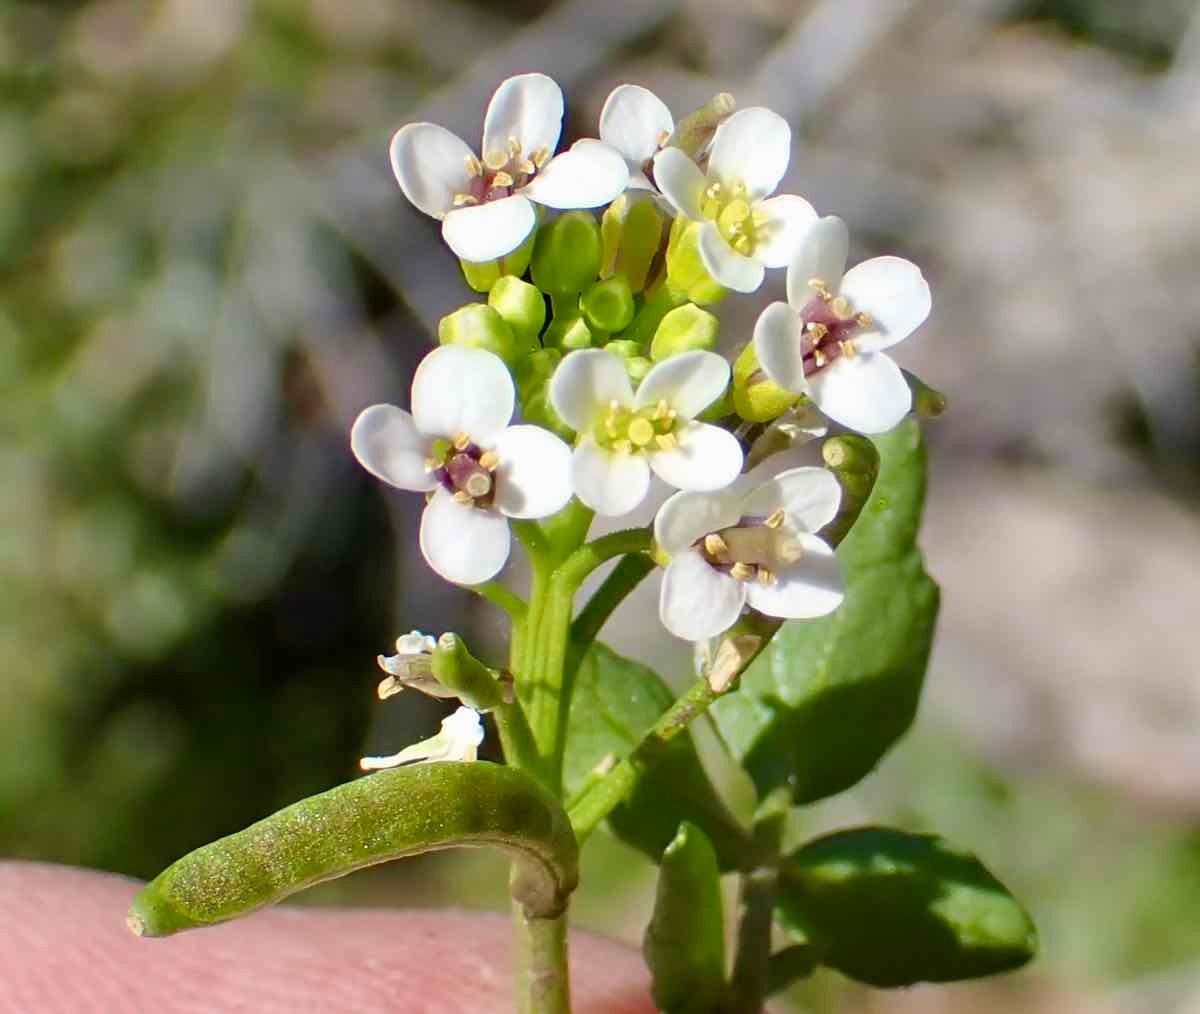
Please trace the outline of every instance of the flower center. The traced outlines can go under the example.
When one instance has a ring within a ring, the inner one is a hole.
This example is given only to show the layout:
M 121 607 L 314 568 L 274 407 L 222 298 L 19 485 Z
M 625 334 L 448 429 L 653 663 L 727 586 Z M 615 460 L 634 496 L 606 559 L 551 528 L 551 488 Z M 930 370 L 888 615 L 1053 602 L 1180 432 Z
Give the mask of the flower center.
M 676 431 L 678 427 L 677 412 L 664 400 L 660 400 L 656 405 L 636 410 L 631 409 L 614 400 L 594 427 L 594 435 L 598 444 L 619 454 L 639 453 L 649 450 L 669 450 L 679 446 Z
M 807 284 L 818 294 L 801 310 L 803 359 L 805 376 L 810 376 L 840 357 L 851 358 L 859 353 L 852 336 L 872 325 L 872 318 L 866 313 L 856 313 L 846 297 L 833 295 L 827 284 L 819 278 L 811 278 Z
M 509 137 L 507 149 L 485 153 L 483 161 L 470 154 L 466 159 L 466 169 L 470 179 L 468 191 L 454 195 L 453 202 L 456 207 L 481 204 L 508 197 L 528 184 L 550 159 L 550 152 L 544 146 L 527 155 L 523 154 L 521 143 L 515 138 Z
M 501 461 L 495 451 L 485 451 L 463 434 L 458 434 L 451 441 L 443 438 L 435 440 L 430 457 L 425 461 L 425 467 L 454 498 L 459 503 L 480 508 L 491 508 L 495 497 L 495 471 Z
M 739 180 L 727 187 L 718 182 L 713 182 L 705 189 L 701 205 L 702 215 L 716 223 L 722 236 L 736 252 L 744 256 L 751 256 L 759 243 L 764 239 L 768 223 L 768 215 L 759 208 L 753 207 L 747 199 L 747 189 L 743 181 Z
M 743 516 L 736 525 L 707 534 L 695 544 L 706 561 L 715 569 L 743 582 L 753 580 L 765 585 L 776 583 L 779 571 L 794 564 L 802 554 L 802 544 L 784 527 L 785 515 L 781 508 L 768 516 Z

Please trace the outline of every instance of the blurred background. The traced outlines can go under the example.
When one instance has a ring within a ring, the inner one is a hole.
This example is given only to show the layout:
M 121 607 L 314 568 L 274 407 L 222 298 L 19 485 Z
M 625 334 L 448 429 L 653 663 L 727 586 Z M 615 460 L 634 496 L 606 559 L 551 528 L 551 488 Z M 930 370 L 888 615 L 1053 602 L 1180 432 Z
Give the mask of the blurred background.
M 1043 957 L 1019 976 L 966 987 L 874 994 L 823 973 L 791 997 L 798 1011 L 1200 1013 L 1200 523 L 1195 510 L 1200 477 L 1200 14 L 1194 0 L 514 0 L 502 5 L 462 0 L 4 0 L 0 15 L 0 855 L 56 860 L 147 876 L 188 849 L 352 775 L 361 751 L 389 752 L 435 730 L 439 709 L 411 694 L 376 705 L 374 659 L 402 631 L 458 629 L 495 651 L 497 619 L 431 575 L 415 551 L 416 499 L 390 495 L 353 465 L 345 438 L 356 411 L 375 400 L 400 400 L 438 317 L 470 298 L 433 224 L 410 211 L 389 174 L 386 139 L 401 122 L 427 118 L 476 139 L 487 97 L 504 75 L 542 68 L 568 93 L 568 137 L 593 133 L 607 91 L 624 79 L 652 87 L 681 115 L 723 89 L 789 117 L 797 146 L 785 188 L 849 220 L 859 256 L 896 251 L 921 263 L 935 290 L 935 315 L 899 358 L 951 397 L 951 413 L 930 426 L 936 457 L 924 546 L 945 601 L 922 713 L 910 737 L 854 792 L 816 807 L 797 833 L 866 820 L 938 829 L 975 850 L 1029 903 L 1042 929 Z M 315 893 L 314 902 L 503 906 L 503 865 L 476 855 L 428 859 L 356 876 Z M 579 922 L 636 941 L 649 914 L 652 867 L 610 839 L 587 851 Z M 620 612 L 613 641 L 678 683 L 689 675 L 687 652 L 639 625 L 654 589 Z M 757 308 L 783 290 L 781 272 L 765 293 L 721 305 L 725 340 L 744 343 Z M 723 775 L 735 804 L 746 788 Z

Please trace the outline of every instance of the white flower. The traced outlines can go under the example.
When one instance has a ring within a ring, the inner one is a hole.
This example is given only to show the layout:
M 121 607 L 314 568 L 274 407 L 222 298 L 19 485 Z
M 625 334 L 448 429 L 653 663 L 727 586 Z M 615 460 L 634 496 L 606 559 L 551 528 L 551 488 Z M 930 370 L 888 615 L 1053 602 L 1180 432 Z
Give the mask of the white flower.
M 668 107 L 654 93 L 639 85 L 621 84 L 610 93 L 601 111 L 599 122 L 600 140 L 609 145 L 620 153 L 629 168 L 629 187 L 633 189 L 650 190 L 656 189 L 648 174 L 654 158 L 675 129 L 673 117 Z
M 484 737 L 484 730 L 478 712 L 468 707 L 460 706 L 455 712 L 442 720 L 439 733 L 434 736 L 410 746 L 393 755 L 384 757 L 365 757 L 360 760 L 360 768 L 365 771 L 385 769 L 409 764 L 442 761 L 470 762 L 477 760 L 477 750 Z
M 741 471 L 744 452 L 733 434 L 716 426 L 695 421 L 695 417 L 722 395 L 729 381 L 730 369 L 724 358 L 707 351 L 689 351 L 656 364 L 643 379 L 635 395 L 623 362 L 609 351 L 592 349 L 572 352 L 561 361 L 550 383 L 550 399 L 559 416 L 579 434 L 572 461 L 571 473 L 574 490 L 580 500 L 601 515 L 622 515 L 636 508 L 648 493 L 651 469 L 673 487 L 694 490 L 715 490 L 730 484 Z
M 360 463 L 375 476 L 398 488 L 431 493 L 421 521 L 420 548 L 432 568 L 446 579 L 463 585 L 488 581 L 505 565 L 510 549 L 508 518 L 534 519 L 558 512 L 571 497 L 570 450 L 560 438 L 534 425 L 508 426 L 515 407 L 515 390 L 507 368 L 496 355 L 480 349 L 449 345 L 433 350 L 418 366 L 411 387 L 412 414 L 389 404 L 374 405 L 361 412 L 352 429 L 351 446 Z
M 663 579 L 660 596 L 660 618 L 667 629 L 680 638 L 695 641 L 713 637 L 731 627 L 747 604 L 764 614 L 780 618 L 805 619 L 826 615 L 838 607 L 844 596 L 841 569 L 832 549 L 814 533 L 834 519 L 842 496 L 837 479 L 824 468 L 802 467 L 783 472 L 746 495 L 729 489 L 709 494 L 682 492 L 669 497 L 654 519 L 655 538 L 659 548 L 671 557 Z
M 783 267 L 790 261 L 807 228 L 818 218 L 810 203 L 796 195 L 771 196 L 786 171 L 790 156 L 790 127 L 780 115 L 761 107 L 752 107 L 734 113 L 717 128 L 710 151 L 706 174 L 682 150 L 672 147 L 662 150 L 654 160 L 654 176 L 658 187 L 679 213 L 705 224 L 699 236 L 699 252 L 709 274 L 722 286 L 740 292 L 754 292 L 762 284 L 765 267 Z
M 377 693 L 380 700 L 385 700 L 409 687 L 435 697 L 457 697 L 455 693 L 439 683 L 433 675 L 431 657 L 436 647 L 436 638 L 414 630 L 396 639 L 396 655 L 377 655 L 377 664 L 388 676 L 378 684 Z
M 754 344 L 757 360 L 768 377 L 780 386 L 809 397 L 826 416 L 848 428 L 867 434 L 885 432 L 898 424 L 911 407 L 911 391 L 898 366 L 882 351 L 903 340 L 922 324 L 931 311 L 931 292 L 917 265 L 894 256 L 875 257 L 845 271 L 849 240 L 844 221 L 829 215 L 814 223 L 786 274 L 788 303 L 776 302 L 766 308 L 755 325 Z
M 420 211 L 443 222 L 442 236 L 457 256 L 468 262 L 486 262 L 502 257 L 522 244 L 536 225 L 536 212 L 532 202 L 558 209 L 593 208 L 609 202 L 626 188 L 629 173 L 619 153 L 595 139 L 584 139 L 554 158 L 560 136 L 564 106 L 560 87 L 544 74 L 532 73 L 505 79 L 495 91 L 485 115 L 481 159 L 457 135 L 433 123 L 406 124 L 392 138 L 390 152 L 393 171 L 405 195 Z

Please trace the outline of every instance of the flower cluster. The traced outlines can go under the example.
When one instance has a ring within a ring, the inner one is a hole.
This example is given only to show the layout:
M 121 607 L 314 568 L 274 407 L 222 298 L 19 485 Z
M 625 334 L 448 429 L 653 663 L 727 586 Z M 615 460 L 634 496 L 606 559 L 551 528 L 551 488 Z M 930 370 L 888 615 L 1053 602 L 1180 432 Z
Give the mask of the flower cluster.
M 364 409 L 352 428 L 351 447 L 366 470 L 395 487 L 426 494 L 419 545 L 431 568 L 452 583 L 481 586 L 498 574 L 510 555 L 510 521 L 535 524 L 569 507 L 616 519 L 637 509 L 650 495 L 655 476 L 673 490 L 653 521 L 655 559 L 665 567 L 660 596 L 661 622 L 676 636 L 698 642 L 726 631 L 747 607 L 773 617 L 805 620 L 832 612 L 844 597 L 838 559 L 820 533 L 840 513 L 841 487 L 832 473 L 820 467 L 789 468 L 755 486 L 744 473 L 796 435 L 814 432 L 813 417 L 869 435 L 893 428 L 913 406 L 910 382 L 885 351 L 914 332 L 931 310 L 930 290 L 917 266 L 895 256 L 875 257 L 848 269 L 849 235 L 845 224 L 796 195 L 776 194 L 791 160 L 792 136 L 786 120 L 764 107 L 737 110 L 727 94 L 677 121 L 661 99 L 636 84 L 617 87 L 602 107 L 598 139 L 583 139 L 558 152 L 565 103 L 557 84 L 539 73 L 503 81 L 487 107 L 480 152 L 434 123 L 406 124 L 392 138 L 391 160 L 400 189 L 419 210 L 442 222 L 442 234 L 480 298 L 445 317 L 439 328 L 440 346 L 422 360 L 411 383 L 410 410 L 379 404 Z M 787 301 L 768 304 L 733 364 L 718 350 L 719 321 L 709 308 L 728 294 L 757 292 L 768 269 L 787 268 Z M 428 682 L 416 641 L 382 663 L 394 687 Z

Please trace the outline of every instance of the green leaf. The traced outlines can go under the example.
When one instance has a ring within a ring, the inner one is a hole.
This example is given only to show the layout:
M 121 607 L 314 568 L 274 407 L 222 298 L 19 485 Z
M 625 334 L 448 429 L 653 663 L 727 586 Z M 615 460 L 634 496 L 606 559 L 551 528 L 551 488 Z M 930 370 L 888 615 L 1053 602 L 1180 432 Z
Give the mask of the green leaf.
M 963 980 L 1012 970 L 1030 961 L 1037 949 L 1037 931 L 1027 913 L 1005 888 L 972 854 L 955 849 L 939 837 L 869 827 L 839 832 L 809 843 L 792 854 L 783 867 L 777 908 L 784 924 L 814 939 L 823 963 L 869 985 L 884 987 Z
M 663 853 L 653 915 L 644 937 L 643 952 L 653 976 L 652 994 L 657 1008 L 667 1014 L 706 1014 L 719 1010 L 725 985 L 723 911 L 717 857 L 713 845 L 699 828 L 685 821 Z
M 579 666 L 569 712 L 564 761 L 564 784 L 569 799 L 594 779 L 598 764 L 627 755 L 675 699 L 667 685 L 649 668 L 621 656 L 601 644 L 593 644 Z M 701 827 L 714 845 L 722 869 L 735 869 L 749 852 L 748 836 L 718 797 L 702 767 L 689 732 L 674 738 L 622 804 L 608 816 L 609 826 L 618 837 L 658 862 L 684 820 Z
M 916 542 L 925 489 L 926 455 L 918 424 L 909 420 L 887 434 L 873 438 L 881 459 L 879 476 L 857 523 L 838 549 L 848 583 L 844 604 L 828 618 L 787 623 L 743 677 L 740 690 L 716 702 L 712 709 L 719 731 L 734 757 L 745 767 L 763 796 L 778 786 L 790 784 L 797 803 L 812 802 L 844 790 L 869 773 L 912 723 L 921 690 L 938 608 L 938 588 L 925 572 Z

